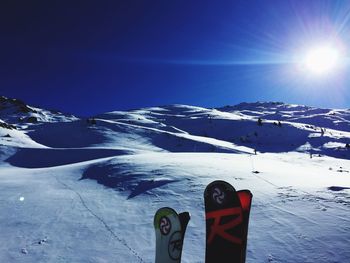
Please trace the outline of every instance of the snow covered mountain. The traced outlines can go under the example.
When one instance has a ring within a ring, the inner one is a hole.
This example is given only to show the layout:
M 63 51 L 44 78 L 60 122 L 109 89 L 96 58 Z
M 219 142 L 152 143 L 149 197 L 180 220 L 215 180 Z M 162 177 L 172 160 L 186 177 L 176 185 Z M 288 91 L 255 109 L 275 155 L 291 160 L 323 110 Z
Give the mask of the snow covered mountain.
M 58 111 L 54 110 L 46 110 L 27 105 L 22 101 L 18 99 L 13 99 L 2 96 L 0 96 L 0 119 L 12 124 L 32 123 L 43 122 L 62 122 L 76 120 L 77 118 L 72 115 L 66 115 Z
M 248 188 L 254 194 L 249 234 L 247 262 L 346 262 L 350 257 L 350 161 L 350 110 L 324 109 L 279 103 L 246 103 L 214 109 L 183 105 L 172 105 L 106 113 L 89 118 L 79 118 L 30 106 L 18 100 L 0 97 L 0 224 L 2 232 L 0 239 L 0 262 L 154 262 L 154 238 L 152 222 L 155 211 L 162 206 L 170 206 L 181 212 L 187 210 L 192 214 L 184 246 L 183 262 L 204 262 L 205 236 L 204 207 L 202 198 L 205 185 L 216 179 L 226 180 L 238 189 Z

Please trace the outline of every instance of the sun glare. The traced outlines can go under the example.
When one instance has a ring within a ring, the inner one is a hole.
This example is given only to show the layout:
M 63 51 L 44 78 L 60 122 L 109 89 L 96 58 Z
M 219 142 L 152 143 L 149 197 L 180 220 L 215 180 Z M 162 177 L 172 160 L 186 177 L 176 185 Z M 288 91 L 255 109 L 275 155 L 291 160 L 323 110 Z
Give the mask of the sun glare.
M 303 62 L 305 68 L 310 72 L 317 75 L 326 74 L 331 72 L 335 69 L 338 64 L 339 60 L 339 54 L 338 50 L 332 47 L 326 46 L 322 46 L 324 47 L 317 47 L 313 49 L 310 50 L 306 55 Z

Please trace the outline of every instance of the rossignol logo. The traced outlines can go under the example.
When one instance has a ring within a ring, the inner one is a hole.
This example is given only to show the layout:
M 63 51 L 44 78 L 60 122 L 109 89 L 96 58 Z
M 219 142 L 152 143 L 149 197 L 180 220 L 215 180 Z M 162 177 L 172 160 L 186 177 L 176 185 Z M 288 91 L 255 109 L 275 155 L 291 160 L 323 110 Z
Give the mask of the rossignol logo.
M 175 231 L 171 236 L 168 245 L 168 252 L 169 256 L 172 260 L 176 260 L 180 259 L 181 255 L 182 246 L 183 242 L 181 232 L 179 231 Z
M 219 187 L 215 187 L 213 190 L 212 197 L 215 202 L 220 205 L 223 204 L 223 203 L 225 199 L 225 192 L 222 191 Z
M 168 235 L 171 229 L 171 223 L 169 218 L 165 216 L 163 216 L 160 220 L 159 226 L 160 232 L 164 235 Z
M 234 229 L 232 228 L 239 227 L 241 223 L 242 225 L 243 219 L 242 211 L 240 207 L 235 207 L 206 213 L 206 219 L 209 220 L 215 219 L 210 227 L 210 232 L 207 239 L 207 243 L 209 244 L 213 241 L 216 236 L 218 236 L 234 244 L 242 245 L 242 238 L 239 236 L 235 236 L 230 234 L 229 230 Z M 227 217 L 231 217 L 232 215 L 236 217 L 226 223 L 222 223 L 222 218 Z

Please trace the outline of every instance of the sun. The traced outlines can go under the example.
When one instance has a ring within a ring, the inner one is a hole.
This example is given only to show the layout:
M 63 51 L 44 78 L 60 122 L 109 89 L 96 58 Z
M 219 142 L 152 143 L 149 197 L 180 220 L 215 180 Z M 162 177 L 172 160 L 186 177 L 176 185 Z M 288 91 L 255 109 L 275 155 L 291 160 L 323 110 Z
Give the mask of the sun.
M 303 61 L 303 65 L 305 69 L 306 69 L 310 72 L 316 75 L 328 74 L 335 70 L 339 63 L 339 51 L 335 48 L 331 46 L 320 46 L 311 49 L 307 52 Z

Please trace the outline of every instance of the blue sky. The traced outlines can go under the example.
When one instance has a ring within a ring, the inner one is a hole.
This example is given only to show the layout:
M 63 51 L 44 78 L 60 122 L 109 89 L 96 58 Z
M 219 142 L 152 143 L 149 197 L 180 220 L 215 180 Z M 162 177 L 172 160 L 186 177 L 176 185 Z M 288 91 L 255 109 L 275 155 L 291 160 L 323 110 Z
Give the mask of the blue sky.
M 291 1 L 287 0 L 241 1 L 226 0 L 214 1 L 177 0 L 161 1 L 117 1 L 15 1 L 0 1 L 0 12 L 1 47 L 0 56 L 0 95 L 19 98 L 31 104 L 49 108 L 55 108 L 80 115 L 91 115 L 113 110 L 177 103 L 211 107 L 254 101 L 279 101 L 325 107 L 349 107 L 350 92 L 349 87 L 348 53 L 347 49 L 350 39 L 350 1 Z M 304 70 L 297 69 L 304 50 L 330 42 L 334 43 L 341 51 L 342 66 L 327 76 L 314 76 Z

